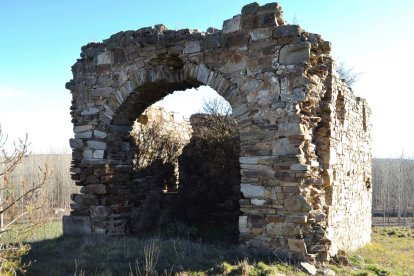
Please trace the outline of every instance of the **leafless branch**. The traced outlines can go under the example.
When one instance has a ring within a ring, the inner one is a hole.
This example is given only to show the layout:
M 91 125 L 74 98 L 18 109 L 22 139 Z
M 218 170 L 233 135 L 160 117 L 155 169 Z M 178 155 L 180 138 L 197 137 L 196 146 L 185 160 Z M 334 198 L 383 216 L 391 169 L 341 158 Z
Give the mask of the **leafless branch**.
M 336 69 L 341 79 L 350 87 L 352 87 L 359 79 L 362 73 L 360 72 L 355 72 L 355 68 L 353 67 L 348 67 L 346 63 L 344 62 L 339 62 Z

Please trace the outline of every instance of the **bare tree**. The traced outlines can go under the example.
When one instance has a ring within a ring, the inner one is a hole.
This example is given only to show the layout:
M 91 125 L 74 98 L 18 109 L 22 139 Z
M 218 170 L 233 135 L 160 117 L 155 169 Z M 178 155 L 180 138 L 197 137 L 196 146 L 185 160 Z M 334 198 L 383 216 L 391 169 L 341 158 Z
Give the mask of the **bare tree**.
M 359 72 L 355 72 L 355 68 L 353 67 L 348 67 L 346 63 L 344 62 L 339 62 L 337 65 L 336 69 L 341 79 L 350 87 L 352 87 L 359 79 L 361 75 L 361 73 Z
M 28 138 L 26 134 L 25 139 L 19 139 L 18 142 L 14 143 L 14 151 L 9 155 L 4 148 L 7 138 L 2 132 L 0 127 L 0 147 L 1 151 L 0 164 L 0 175 L 1 179 L 0 184 L 0 210 L 1 222 L 0 235 L 10 229 L 10 227 L 20 219 L 24 217 L 32 218 L 33 213 L 40 208 L 43 203 L 40 197 L 43 196 L 41 189 L 46 182 L 48 175 L 47 165 L 45 169 L 39 168 L 39 182 L 28 183 L 23 181 L 16 183 L 10 181 L 10 176 L 28 154 Z M 4 214 L 14 209 L 13 215 L 9 217 L 7 224 L 4 224 Z
M 204 101 L 202 109 L 203 113 L 209 114 L 210 116 L 205 117 L 200 117 L 200 120 L 205 120 L 199 123 L 202 127 L 200 132 L 204 132 L 200 135 L 205 137 L 209 141 L 228 139 L 230 136 L 239 135 L 237 124 L 233 118 L 231 114 L 232 109 L 229 103 L 222 98 L 217 98 L 219 97 Z
M 182 149 L 187 142 L 175 132 L 167 130 L 163 122 L 153 121 L 149 121 L 145 124 L 136 124 L 134 129 L 131 134 L 135 139 L 138 148 L 138 152 L 136 160 L 136 168 L 145 168 L 147 167 L 156 160 L 160 160 L 164 163 L 170 162 L 175 163 L 182 150 Z
M 154 181 L 161 185 L 165 192 L 175 191 L 177 188 L 179 174 L 178 163 L 178 159 L 184 147 L 189 141 L 191 133 L 191 126 L 188 121 L 182 122 L 175 121 L 172 113 L 167 113 L 162 109 L 151 107 L 146 110 L 143 116 L 142 114 L 135 123 L 131 135 L 135 141 L 135 155 L 134 159 L 136 172 L 141 173 L 149 173 L 155 177 Z
M 406 157 L 403 152 L 397 159 L 373 159 L 373 207 L 374 215 L 382 214 L 383 222 L 387 221 L 389 225 L 393 216 L 398 224 L 405 224 L 407 216 L 411 216 L 414 221 L 414 167 L 414 161 Z
M 1 219 L 0 230 L 0 238 L 6 232 L 13 229 L 19 232 L 29 231 L 34 226 L 38 224 L 42 217 L 37 214 L 41 209 L 44 202 L 44 194 L 42 188 L 46 182 L 48 175 L 47 165 L 44 170 L 39 168 L 39 181 L 30 183 L 23 181 L 17 183 L 10 181 L 10 176 L 28 155 L 28 140 L 26 135 L 25 139 L 19 139 L 14 145 L 14 150 L 9 154 L 4 148 L 8 137 L 4 135 L 0 126 L 0 149 L 1 153 L 0 160 L 0 215 Z M 0 274 L 13 275 L 20 269 L 20 257 L 30 248 L 26 245 L 18 244 L 18 240 L 6 243 L 0 239 Z M 4 214 L 9 214 L 7 222 L 4 223 Z M 17 223 L 24 218 L 26 223 Z

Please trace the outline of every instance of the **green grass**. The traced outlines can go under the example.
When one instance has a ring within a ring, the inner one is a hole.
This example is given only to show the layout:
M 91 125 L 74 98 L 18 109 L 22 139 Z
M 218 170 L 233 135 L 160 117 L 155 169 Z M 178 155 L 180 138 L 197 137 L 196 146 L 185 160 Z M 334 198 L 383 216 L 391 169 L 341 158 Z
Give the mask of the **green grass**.
M 0 242 L 12 242 L 14 243 L 19 242 L 32 243 L 30 242 L 42 241 L 50 239 L 54 239 L 62 236 L 62 221 L 56 221 L 54 222 L 50 222 L 46 224 L 28 229 L 26 226 L 14 225 L 11 230 L 4 233 L 0 238 Z
M 350 255 L 350 261 L 353 267 L 338 267 L 332 266 L 330 267 L 340 275 L 405 275 L 409 276 L 414 275 L 414 229 L 406 227 L 374 227 L 373 229 L 372 242 L 360 249 Z
M 40 230 L 30 237 L 31 251 L 23 258 L 23 262 L 32 263 L 26 275 L 74 275 L 74 273 L 85 273 L 85 275 L 136 275 L 141 275 L 147 272 L 156 271 L 161 275 L 174 275 L 178 273 L 182 275 L 243 275 L 274 275 L 278 273 L 283 273 L 287 275 L 305 275 L 297 267 L 279 262 L 273 256 L 266 254 L 258 254 L 252 255 L 241 247 L 234 245 L 216 243 L 212 244 L 188 240 L 183 238 L 153 239 L 142 239 L 131 237 L 102 237 L 98 236 L 76 237 L 62 237 L 59 223 L 54 223 Z M 147 264 L 152 260 L 156 260 L 154 266 Z M 51 239 L 47 238 L 47 233 L 51 234 Z
M 402 227 L 378 227 L 373 229 L 373 242 L 365 247 L 358 250 L 357 254 L 363 255 L 369 265 L 376 264 L 390 273 L 386 275 L 414 275 L 414 228 Z
M 190 241 L 184 238 L 152 239 L 142 239 L 131 237 L 101 237 L 97 236 L 79 237 L 62 237 L 61 223 L 51 223 L 35 232 L 30 237 L 26 237 L 26 241 L 30 242 L 31 249 L 22 261 L 26 263 L 32 262 L 27 275 L 92 275 L 149 275 L 156 272 L 160 275 L 276 275 L 305 275 L 297 266 L 279 262 L 274 256 L 267 254 L 253 254 L 236 245 Z M 350 266 L 328 266 L 339 275 L 414 275 L 414 229 L 393 227 L 392 228 L 376 227 L 373 231 L 373 242 L 353 253 L 349 254 Z

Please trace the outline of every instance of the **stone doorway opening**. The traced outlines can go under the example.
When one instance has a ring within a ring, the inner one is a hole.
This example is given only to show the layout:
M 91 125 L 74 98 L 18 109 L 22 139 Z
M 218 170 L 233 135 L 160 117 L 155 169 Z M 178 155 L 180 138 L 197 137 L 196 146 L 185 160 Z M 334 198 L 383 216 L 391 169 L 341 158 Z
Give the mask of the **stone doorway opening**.
M 238 221 L 241 214 L 239 202 L 242 196 L 240 189 L 240 138 L 237 123 L 231 116 L 232 110 L 230 104 L 214 90 L 207 86 L 201 86 L 196 89 L 188 89 L 184 91 L 176 91 L 148 107 L 133 123 L 130 146 L 133 168 L 131 175 L 132 184 L 130 229 L 131 233 L 140 235 L 158 232 L 166 236 L 184 236 L 188 238 L 234 242 L 238 242 Z

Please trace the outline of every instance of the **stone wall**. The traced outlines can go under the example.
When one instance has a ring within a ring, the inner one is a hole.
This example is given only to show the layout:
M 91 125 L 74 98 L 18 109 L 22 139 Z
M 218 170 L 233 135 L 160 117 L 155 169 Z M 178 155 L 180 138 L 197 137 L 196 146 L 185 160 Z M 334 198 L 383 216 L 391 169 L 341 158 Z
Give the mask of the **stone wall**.
M 173 112 L 166 111 L 163 107 L 152 105 L 145 110 L 137 119 L 134 123 L 133 130 L 134 128 L 135 133 L 138 133 L 142 127 L 146 126 L 150 127 L 155 124 L 156 125 L 162 125 L 162 130 L 167 133 L 172 133 L 173 136 L 182 139 L 184 144 L 187 144 L 191 138 L 192 130 L 191 124 L 188 118 L 180 118 L 177 113 Z
M 311 227 L 304 228 L 304 238 L 308 253 L 317 255 L 320 260 L 328 259 L 336 254 L 338 249 L 347 251 L 355 249 L 370 241 L 371 227 L 371 163 L 370 110 L 365 100 L 354 96 L 352 91 L 340 77 L 335 69 L 335 63 L 329 55 L 320 54 L 330 48 L 330 44 L 323 41 L 319 35 L 307 33 L 308 39 L 312 41 L 310 64 L 305 74 L 309 82 L 307 87 L 309 93 L 306 100 L 300 103 L 300 111 L 302 120 L 307 129 L 307 134 L 312 137 L 303 148 L 308 164 L 319 168 L 313 169 L 307 185 L 302 190 L 311 206 L 308 217 Z
M 131 135 L 135 142 L 135 146 L 130 149 L 135 152 L 133 162 L 135 167 L 130 174 L 133 183 L 145 183 L 145 185 L 134 185 L 131 189 L 131 195 L 124 197 L 131 202 L 130 231 L 137 234 L 153 233 L 157 227 L 175 219 L 177 211 L 177 206 L 175 193 L 178 187 L 178 159 L 184 147 L 190 140 L 192 129 L 189 120 L 181 120 L 175 116 L 174 112 L 166 112 L 163 108 L 155 106 L 150 106 L 142 113 L 134 123 L 133 129 Z
M 72 172 L 77 185 L 82 186 L 81 194 L 73 196 L 72 215 L 64 218 L 65 233 L 92 233 L 112 235 L 128 233 L 132 209 L 137 208 L 127 199 L 132 193 L 143 201 L 149 201 L 151 197 L 146 191 L 150 183 L 143 181 L 133 182 L 133 161 L 131 132 L 133 121 L 149 106 L 173 91 L 204 85 L 212 87 L 230 103 L 240 134 L 240 188 L 245 198 L 240 200 L 239 241 L 249 246 L 272 250 L 279 255 L 294 258 L 325 261 L 335 254 L 336 245 L 344 249 L 357 247 L 369 239 L 370 209 L 370 137 L 369 110 L 364 100 L 359 99 L 338 79 L 330 53 L 330 44 L 317 35 L 306 32 L 299 26 L 286 24 L 282 17 L 282 9 L 276 2 L 264 5 L 253 3 L 242 8 L 241 14 L 223 22 L 223 30 L 210 28 L 205 32 L 187 29 L 172 31 L 161 25 L 117 33 L 101 43 L 90 43 L 82 48 L 81 57 L 72 68 L 73 78 L 67 85 L 73 96 L 71 112 L 75 136 L 70 142 L 73 152 Z
M 177 118 L 175 112 L 167 112 L 162 107 L 154 106 L 149 106 L 139 118 L 134 123 L 133 129 L 131 135 L 135 140 L 135 147 L 132 149 L 135 150 L 134 158 L 135 170 L 143 170 L 150 166 L 154 167 L 155 163 L 162 167 L 164 172 L 167 166 L 172 168 L 173 175 L 168 178 L 176 178 L 165 184 L 165 189 L 171 191 L 175 189 L 177 184 L 179 175 L 178 168 L 178 158 L 181 154 L 184 146 L 189 143 L 192 132 L 192 128 L 188 119 L 181 118 Z
M 371 153 L 370 120 L 370 110 L 365 99 L 355 98 L 347 86 L 334 75 L 332 86 L 332 105 L 334 102 L 337 110 L 330 115 L 333 123 L 331 131 L 332 138 L 329 149 L 330 159 L 328 173 L 332 178 L 330 195 L 328 194 L 327 201 L 330 205 L 327 224 L 329 227 L 327 231 L 332 238 L 334 244 L 339 248 L 348 251 L 355 250 L 371 240 L 371 218 L 372 197 L 371 188 L 372 174 L 371 170 L 372 158 Z

